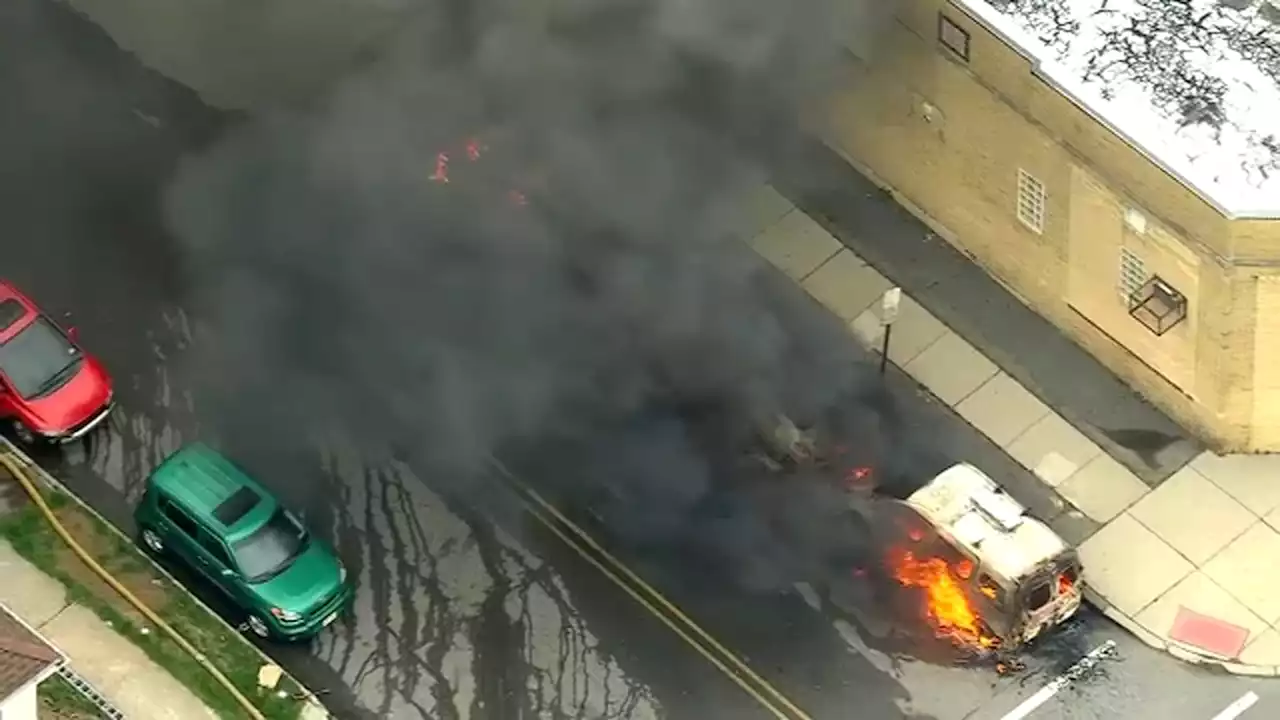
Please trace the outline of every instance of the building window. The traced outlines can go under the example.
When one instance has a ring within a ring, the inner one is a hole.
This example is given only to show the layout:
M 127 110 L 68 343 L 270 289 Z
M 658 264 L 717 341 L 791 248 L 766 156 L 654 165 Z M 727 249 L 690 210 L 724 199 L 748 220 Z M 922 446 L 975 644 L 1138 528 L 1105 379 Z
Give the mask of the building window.
M 1017 218 L 1026 227 L 1037 234 L 1042 234 L 1044 230 L 1046 207 L 1046 190 L 1042 182 L 1024 170 L 1019 170 L 1018 179 L 1017 208 Z
M 1120 247 L 1120 256 L 1118 289 L 1121 296 L 1126 302 L 1137 294 L 1146 283 L 1149 277 L 1144 261 L 1137 253 L 1126 247 Z
M 939 12 L 938 21 L 938 39 L 941 44 L 960 58 L 967 61 L 969 57 L 969 49 L 970 37 L 968 32 L 954 21 Z

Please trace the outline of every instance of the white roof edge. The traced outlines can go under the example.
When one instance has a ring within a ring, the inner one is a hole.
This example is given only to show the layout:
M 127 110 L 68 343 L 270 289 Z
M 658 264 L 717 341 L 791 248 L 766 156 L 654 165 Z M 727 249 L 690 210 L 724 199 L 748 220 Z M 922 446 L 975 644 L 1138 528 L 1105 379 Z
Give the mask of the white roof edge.
M 54 643 L 41 631 L 22 617 L 6 603 L 0 602 L 0 611 L 7 615 L 28 631 L 56 653 L 58 657 L 50 666 L 57 667 L 69 663 L 69 657 L 59 646 Z
M 1212 194 L 1158 157 L 1132 136 L 1122 130 L 1095 110 L 1089 103 L 1067 88 L 1045 68 L 1043 60 L 1032 51 L 1036 44 L 1026 42 L 1025 35 L 997 10 L 981 0 L 945 0 L 949 4 L 965 13 L 968 17 L 1002 40 L 1022 57 L 1030 62 L 1033 74 L 1047 83 L 1093 119 L 1121 138 L 1141 155 L 1172 177 L 1229 220 L 1242 219 L 1280 219 L 1280 207 L 1267 210 L 1229 209 Z

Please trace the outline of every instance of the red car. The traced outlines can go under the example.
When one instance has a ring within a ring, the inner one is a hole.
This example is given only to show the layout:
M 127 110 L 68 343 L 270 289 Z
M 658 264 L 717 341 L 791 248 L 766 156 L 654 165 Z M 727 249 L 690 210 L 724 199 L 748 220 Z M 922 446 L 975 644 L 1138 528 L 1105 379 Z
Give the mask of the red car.
M 113 406 L 113 388 L 111 379 L 99 361 L 77 345 L 75 329 L 65 330 L 10 284 L 0 279 L 0 420 L 10 423 L 18 439 L 29 444 L 41 441 L 69 442 L 83 437 L 107 417 Z

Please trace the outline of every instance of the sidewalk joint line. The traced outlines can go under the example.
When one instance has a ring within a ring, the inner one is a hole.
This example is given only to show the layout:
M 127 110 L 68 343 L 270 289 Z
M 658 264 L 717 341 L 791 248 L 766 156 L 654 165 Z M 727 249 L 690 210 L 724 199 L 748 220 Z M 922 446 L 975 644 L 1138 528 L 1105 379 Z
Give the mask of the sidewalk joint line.
M 43 630 L 43 628 L 56 619 L 67 609 L 76 603 L 65 599 L 65 592 L 64 594 L 64 601 L 62 606 L 37 627 L 37 629 Z
M 811 270 L 795 281 L 797 284 L 803 286 L 803 283 L 815 274 L 819 270 L 823 267 L 842 251 L 847 250 L 842 244 L 838 248 L 825 258 Z M 831 312 L 831 310 L 824 305 L 823 308 Z

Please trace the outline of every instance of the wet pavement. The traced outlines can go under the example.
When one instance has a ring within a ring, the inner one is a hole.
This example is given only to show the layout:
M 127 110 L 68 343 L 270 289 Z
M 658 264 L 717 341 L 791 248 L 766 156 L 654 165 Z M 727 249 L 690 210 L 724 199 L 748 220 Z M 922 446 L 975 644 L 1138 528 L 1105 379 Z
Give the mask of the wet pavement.
M 574 550 L 530 519 L 513 497 L 478 515 L 396 464 L 370 466 L 338 433 L 314 440 L 314 453 L 270 460 L 262 479 L 335 545 L 360 585 L 353 616 L 312 644 L 267 649 L 344 718 L 765 718 L 774 716 Z M 58 454 L 42 454 L 45 464 L 111 519 L 127 527 L 129 508 L 148 469 L 183 442 L 202 436 L 201 399 L 182 375 L 181 356 L 202 351 L 191 330 L 200 320 L 188 315 L 183 264 L 159 219 L 157 196 L 183 154 L 201 147 L 237 121 L 204 105 L 196 95 L 140 66 L 91 25 L 51 1 L 13 0 L 0 8 L 0 209 L 4 273 L 56 315 L 69 310 L 86 343 L 117 376 L 119 408 L 107 430 Z M 1091 650 L 1112 639 L 1117 654 L 1049 698 L 1033 717 L 1207 718 L 1255 686 L 1265 715 L 1279 699 L 1261 683 L 1209 676 L 1154 653 L 1090 613 L 1027 659 L 1027 670 L 1002 677 L 989 666 L 959 667 L 921 659 L 918 647 L 893 642 L 813 605 L 802 591 L 746 596 L 668 561 L 619 555 L 664 595 L 812 718 L 1002 718 Z M 891 390 L 904 407 L 911 433 L 932 439 L 938 458 L 965 457 L 1011 483 L 1016 469 L 980 436 L 896 375 Z

